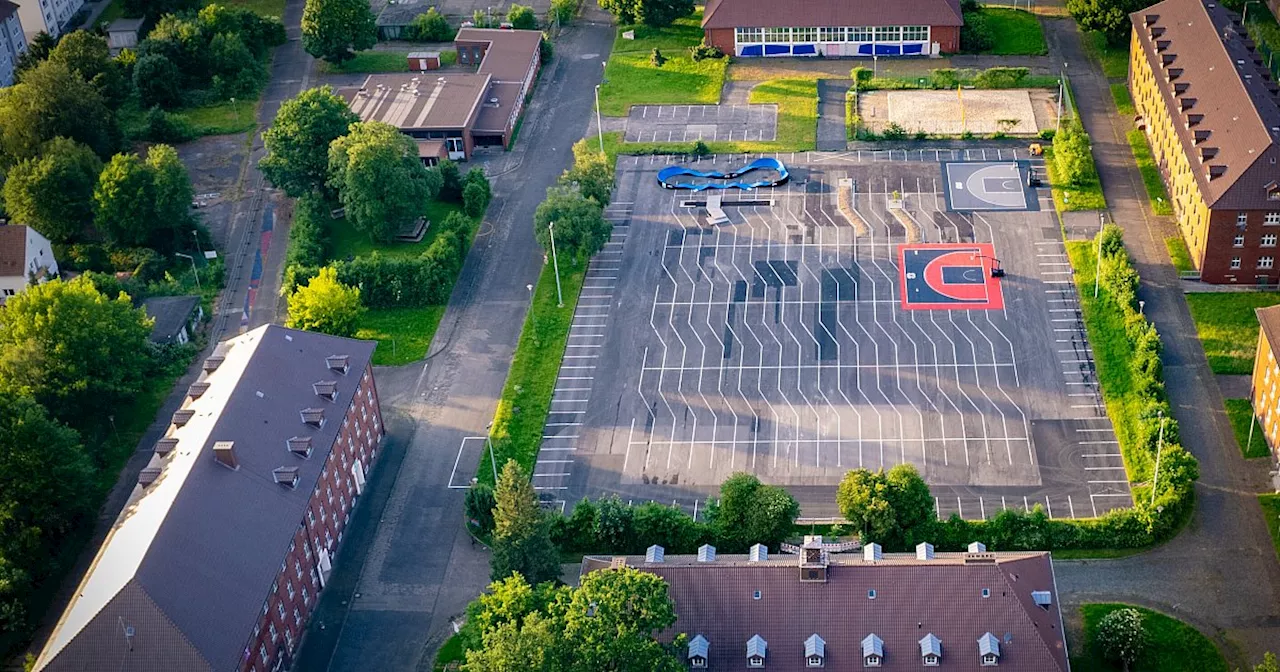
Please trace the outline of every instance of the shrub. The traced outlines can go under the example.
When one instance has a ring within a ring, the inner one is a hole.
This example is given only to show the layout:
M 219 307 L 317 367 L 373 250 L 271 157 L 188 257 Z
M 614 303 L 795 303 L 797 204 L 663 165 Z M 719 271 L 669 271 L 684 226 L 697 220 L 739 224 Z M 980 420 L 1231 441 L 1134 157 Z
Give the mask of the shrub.
M 870 82 L 874 74 L 873 70 L 862 66 L 856 66 L 850 70 L 850 77 L 855 83 L 855 88 L 861 88 L 865 85 Z
M 1123 608 L 1109 613 L 1100 620 L 1095 635 L 1096 643 L 1104 657 L 1108 660 L 1120 663 L 1125 670 L 1129 669 L 1145 648 L 1147 638 L 1141 613 L 1132 608 Z
M 562 25 L 566 25 L 572 22 L 576 16 L 580 7 L 580 0 L 552 0 L 548 12 L 548 16 L 549 20 Z
M 326 222 L 329 218 L 329 206 L 320 196 L 308 194 L 297 199 L 286 252 L 286 267 L 297 265 L 302 266 L 321 266 L 327 257 L 327 244 L 328 232 Z
M 550 40 L 549 40 L 544 37 L 539 44 L 539 56 L 540 64 L 544 65 L 550 62 L 554 55 L 554 48 Z
M 475 218 L 481 217 L 484 213 L 488 205 L 488 195 L 483 187 L 479 184 L 472 182 L 468 182 L 463 190 L 463 210 L 469 216 Z
M 1055 135 L 1053 159 L 1059 175 L 1070 184 L 1082 184 L 1090 181 L 1096 175 L 1092 157 L 1090 140 L 1077 117 L 1062 121 L 1060 131 Z
M 652 66 L 660 68 L 664 65 L 667 59 L 666 58 L 657 47 L 654 47 L 650 55 L 650 62 Z
M 982 71 L 974 78 L 975 85 L 979 88 L 1001 89 L 1006 88 L 1014 88 L 1020 85 L 1029 73 L 1029 69 L 1024 67 L 993 67 Z
M 907 133 L 906 129 L 896 122 L 890 122 L 884 129 L 881 135 L 886 140 L 903 140 L 907 137 Z
M 533 30 L 537 29 L 538 25 L 537 19 L 533 11 L 532 7 L 512 3 L 509 9 L 506 18 L 507 22 L 511 24 L 513 28 L 524 30 Z
M 442 179 L 439 199 L 455 202 L 461 202 L 462 194 L 462 187 L 461 174 L 457 164 L 451 160 L 443 159 L 435 169 L 440 173 Z
M 708 59 L 717 59 L 726 57 L 724 53 L 719 47 L 702 42 L 702 44 L 696 45 L 689 48 L 692 60 L 698 62 Z
M 493 530 L 494 524 L 494 514 L 493 510 L 496 505 L 496 500 L 493 488 L 488 484 L 476 482 L 468 489 L 464 501 L 464 510 L 468 524 L 475 528 L 479 534 L 487 534 Z
M 188 120 L 182 117 L 168 113 L 156 105 L 148 111 L 145 120 L 147 125 L 143 136 L 149 141 L 173 145 L 189 141 L 198 136 L 195 130 Z
M 1039 138 L 1043 140 L 1050 141 L 1054 140 L 1056 133 L 1056 129 L 1043 129 L 1038 134 Z
M 708 145 L 703 140 L 697 140 L 692 147 L 692 154 L 696 157 L 705 157 L 711 155 L 711 151 Z
M 942 68 L 930 70 L 929 82 L 931 87 L 937 89 L 954 89 L 958 87 L 960 82 L 959 72 L 954 68 Z
M 980 52 L 990 50 L 994 45 L 994 35 L 984 15 L 979 12 L 964 12 L 963 17 L 963 23 L 960 33 L 960 43 L 964 50 L 970 52 Z
M 414 41 L 443 42 L 452 41 L 457 31 L 450 26 L 446 18 L 434 7 L 430 7 L 426 12 L 415 17 L 409 25 L 404 30 L 405 39 Z

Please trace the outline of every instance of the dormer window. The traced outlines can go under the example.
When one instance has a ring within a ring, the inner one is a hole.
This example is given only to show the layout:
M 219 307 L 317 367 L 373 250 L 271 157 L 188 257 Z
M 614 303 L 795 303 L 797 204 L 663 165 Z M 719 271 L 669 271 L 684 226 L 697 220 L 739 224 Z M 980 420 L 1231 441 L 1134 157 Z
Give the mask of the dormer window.
M 749 639 L 747 643 L 747 666 L 753 668 L 759 668 L 763 667 L 767 656 L 767 642 L 760 635 L 756 634 Z
M 919 641 L 922 664 L 927 667 L 934 667 L 939 666 L 941 654 L 941 640 L 931 632 Z
M 806 666 L 812 668 L 819 668 L 824 666 L 825 658 L 825 642 L 816 632 L 804 641 Z
M 876 599 L 877 595 L 877 591 L 874 589 L 869 589 L 867 592 L 867 598 L 871 600 Z
M 994 666 L 998 665 L 998 657 L 993 654 L 986 654 L 982 656 L 982 666 Z
M 290 451 L 296 455 L 303 458 L 310 458 L 313 448 L 311 437 L 297 437 L 295 436 L 287 440 L 287 446 Z
M 313 384 L 313 389 L 316 395 L 329 401 L 335 401 L 337 390 L 337 385 L 336 381 L 318 381 Z
M 300 412 L 302 422 L 316 428 L 321 428 L 325 421 L 323 409 L 317 408 L 308 408 Z
M 707 667 L 709 643 L 701 634 L 699 634 L 689 641 L 688 648 L 688 660 L 691 668 L 700 669 L 704 669 Z
M 345 375 L 347 373 L 349 365 L 349 357 L 346 355 L 332 355 L 327 357 L 326 358 L 326 366 L 331 370 Z
M 926 654 L 923 658 L 923 664 L 930 667 L 939 666 L 939 656 L 932 654 Z
M 998 665 L 1000 655 L 1000 642 L 992 633 L 988 632 L 977 640 L 981 663 L 985 667 L 994 666 Z
M 884 657 L 884 643 L 882 639 L 873 633 L 865 638 L 861 641 L 864 666 L 869 668 L 874 667 L 881 667 Z

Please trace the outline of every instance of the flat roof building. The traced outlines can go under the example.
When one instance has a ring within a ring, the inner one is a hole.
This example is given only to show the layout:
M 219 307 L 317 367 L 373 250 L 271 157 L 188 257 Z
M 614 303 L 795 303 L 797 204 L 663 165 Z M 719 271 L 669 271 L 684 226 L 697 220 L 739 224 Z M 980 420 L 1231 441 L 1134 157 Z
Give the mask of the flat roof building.
M 797 554 L 769 554 L 760 546 L 745 556 L 701 552 L 696 556 L 670 556 L 654 546 L 646 556 L 584 557 L 583 573 L 627 566 L 655 574 L 667 581 L 677 616 L 677 624 L 659 637 L 667 642 L 681 632 L 688 636 L 688 650 L 679 652 L 694 668 L 712 670 L 800 670 L 811 668 L 857 671 L 870 667 L 891 670 L 974 670 L 986 666 L 1030 672 L 1066 672 L 1069 664 L 1051 558 L 1047 552 L 989 553 L 977 543 L 969 553 L 935 553 L 929 544 L 921 544 L 913 554 L 884 553 L 873 543 L 856 555 L 839 552 L 845 546 L 824 543 L 821 537 L 809 537 Z
M 1276 263 L 1277 238 L 1280 233 L 1280 106 L 1277 95 L 1280 90 L 1237 15 L 1216 2 L 1200 0 L 1166 0 L 1129 15 L 1132 22 L 1129 83 L 1137 114 L 1136 124 L 1144 130 L 1164 180 L 1181 233 L 1202 281 L 1217 283 L 1275 284 L 1280 278 L 1280 267 Z
M 964 21 L 958 0 L 898 0 L 894 2 L 879 0 L 790 0 L 783 11 L 773 0 L 708 0 L 702 23 L 706 42 L 733 56 L 916 56 L 958 52 L 960 28 Z
M 463 28 L 458 32 L 455 42 L 459 65 L 477 67 L 474 72 L 443 71 L 369 76 L 361 87 L 343 89 L 338 92 L 362 120 L 375 120 L 389 123 L 419 141 L 419 156 L 430 165 L 441 159 L 466 160 L 477 146 L 508 146 L 539 67 L 542 36 L 538 31 Z
M 34 665 L 35 670 L 87 672 L 169 670 L 263 672 L 287 667 L 327 580 L 351 510 L 380 451 L 383 427 L 370 363 L 375 343 L 268 325 L 219 344 L 203 366 L 136 485 Z

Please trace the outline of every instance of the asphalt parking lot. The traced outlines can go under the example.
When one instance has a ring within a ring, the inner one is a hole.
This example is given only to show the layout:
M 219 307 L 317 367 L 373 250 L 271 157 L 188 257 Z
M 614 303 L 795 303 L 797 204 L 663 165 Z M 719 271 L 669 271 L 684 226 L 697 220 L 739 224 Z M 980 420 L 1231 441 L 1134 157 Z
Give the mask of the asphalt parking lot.
M 939 516 L 988 517 L 1003 508 L 1043 505 L 1052 516 L 1091 516 L 1131 502 L 1118 446 L 1100 400 L 1062 240 L 1050 206 L 1046 209 L 956 212 L 947 207 L 946 161 L 1032 161 L 1024 152 L 1002 148 L 989 153 L 940 150 L 783 154 L 793 179 L 784 186 L 723 194 L 728 225 L 707 226 L 703 195 L 661 189 L 655 176 L 671 157 L 622 157 L 614 203 L 607 213 L 617 226 L 613 240 L 591 266 L 575 319 L 534 477 L 535 487 L 551 502 L 618 493 L 625 501 L 666 501 L 692 508 L 732 472 L 746 470 L 796 493 L 806 516 L 835 515 L 834 487 L 849 468 L 915 464 L 932 486 Z M 703 159 L 696 168 L 732 170 L 755 156 Z M 840 185 L 852 186 L 844 208 L 838 204 Z M 1031 209 L 1048 195 L 1031 192 Z
M 680 142 L 701 140 L 708 141 L 771 141 L 776 139 L 778 109 L 776 104 L 755 104 L 749 105 L 725 104 L 721 105 L 640 105 L 632 107 L 626 120 L 624 134 L 627 142 Z

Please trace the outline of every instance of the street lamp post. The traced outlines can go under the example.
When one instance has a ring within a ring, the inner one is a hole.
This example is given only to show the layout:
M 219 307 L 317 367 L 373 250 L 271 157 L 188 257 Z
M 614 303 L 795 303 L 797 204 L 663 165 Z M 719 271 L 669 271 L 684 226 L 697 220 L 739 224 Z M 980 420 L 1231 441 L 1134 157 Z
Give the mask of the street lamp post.
M 195 279 L 196 280 L 197 290 L 200 291 L 200 282 L 194 256 L 178 252 L 179 253 L 175 253 L 176 256 L 189 259 L 191 262 Z
M 558 307 L 564 308 L 562 293 L 561 284 L 558 268 L 558 260 L 554 240 L 554 222 L 550 222 L 548 227 L 551 247 L 552 252 L 553 266 L 556 278 L 558 302 Z
M 1154 505 L 1156 495 L 1160 462 L 1160 454 L 1162 449 L 1163 437 L 1166 419 L 1161 411 L 1159 415 L 1161 423 L 1159 428 L 1157 452 L 1157 457 L 1151 489 L 1152 491 L 1151 503 Z
M 595 109 L 597 120 L 597 126 L 600 151 L 601 155 L 604 156 L 605 152 L 603 141 L 603 135 L 602 124 L 599 101 L 599 97 L 600 83 L 595 86 Z
M 1095 287 L 1094 298 L 1097 299 L 1099 295 L 1100 279 L 1100 275 L 1102 260 L 1102 240 L 1101 235 L 1105 225 L 1105 215 L 1099 212 L 1100 222 L 1100 227 L 1098 237 L 1097 253 L 1095 261 Z

